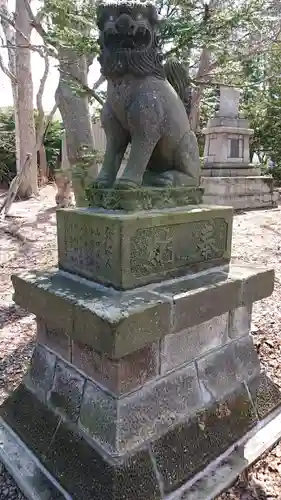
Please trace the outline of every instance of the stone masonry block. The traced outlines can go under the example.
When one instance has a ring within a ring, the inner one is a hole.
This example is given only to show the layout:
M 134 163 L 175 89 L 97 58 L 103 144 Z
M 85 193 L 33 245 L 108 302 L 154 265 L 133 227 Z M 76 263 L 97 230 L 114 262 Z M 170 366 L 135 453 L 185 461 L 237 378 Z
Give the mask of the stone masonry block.
M 46 323 L 53 322 L 57 328 L 63 328 L 63 317 L 65 317 L 65 329 L 71 340 L 77 341 L 89 346 L 113 359 L 118 359 L 143 348 L 174 332 L 175 333 L 204 322 L 267 296 L 273 289 L 274 275 L 273 271 L 262 268 L 258 270 L 240 265 L 232 265 L 194 274 L 184 278 L 127 292 L 119 292 L 61 272 L 53 271 L 42 273 L 30 273 L 12 277 L 15 290 L 14 299 L 17 304 L 44 319 Z M 54 312 L 60 309 L 58 324 Z
M 229 336 L 233 339 L 245 335 L 249 333 L 251 324 L 252 308 L 252 304 L 248 304 L 248 305 L 240 307 L 230 311 L 229 320 Z
M 142 385 L 151 379 L 157 376 L 159 372 L 159 343 L 154 343 L 144 348 L 117 360 L 112 359 L 88 346 L 79 342 L 73 342 L 73 364 L 79 369 L 84 372 L 86 376 L 90 377 L 95 381 L 114 393 L 119 394 L 128 392 Z
M 203 383 L 207 391 L 217 400 L 222 399 L 225 395 L 234 391 L 240 383 L 234 356 L 234 343 L 227 345 L 218 350 L 206 355 L 197 361 L 198 371 L 200 381 Z
M 234 343 L 234 352 L 236 368 L 238 373 L 238 376 L 241 381 L 247 381 L 252 378 L 258 376 L 260 372 L 260 362 L 252 338 L 249 334 Z
M 248 334 L 247 336 L 232 342 L 204 356 L 197 361 L 199 378 L 206 389 L 213 395 L 216 400 L 219 400 L 227 394 L 232 392 L 244 381 L 248 381 L 259 374 L 260 370 L 260 365 L 256 351 L 251 337 Z
M 259 418 L 262 419 L 272 411 L 276 408 L 281 405 L 281 391 L 279 387 L 263 372 L 258 376 L 254 378 L 248 382 L 248 387 L 255 407 Z
M 258 301 L 272 294 L 274 287 L 274 270 L 261 268 L 244 264 L 239 264 L 239 266 L 234 265 L 230 265 L 229 272 L 234 279 L 242 279 L 242 293 L 240 303 L 241 306 L 247 305 L 251 305 L 253 302 Z
M 55 371 L 56 360 L 56 356 L 50 352 L 42 346 L 36 344 L 32 357 L 29 369 L 24 379 L 24 382 L 26 386 L 36 393 L 37 396 L 40 400 L 45 401 L 48 393 L 53 383 Z
M 130 213 L 122 211 L 107 211 L 100 209 L 65 209 L 57 211 L 59 267 L 64 270 L 118 289 L 128 289 L 184 274 L 193 266 L 217 265 L 230 259 L 233 214 L 231 208 L 190 206 L 186 207 Z
M 170 299 L 174 303 L 172 332 L 178 332 L 188 327 L 200 324 L 216 316 L 220 316 L 224 313 L 244 306 L 251 307 L 252 303 L 271 294 L 274 286 L 274 273 L 272 269 L 259 268 L 256 271 L 255 268 L 242 265 L 230 264 L 230 266 L 226 266 L 196 274 L 191 277 L 186 277 L 181 279 L 173 280 L 167 283 L 155 286 L 154 291 Z M 257 292 L 255 286 L 260 286 Z
M 225 397 L 223 401 L 200 412 L 187 422 L 171 429 L 164 435 L 152 444 L 152 451 L 163 486 L 165 494 L 171 493 L 201 470 L 253 427 L 256 422 L 255 413 L 244 386 L 242 386 L 232 395 Z
M 118 419 L 118 399 L 117 399 L 106 393 L 95 384 L 89 381 L 87 381 L 83 397 L 80 416 L 80 426 L 93 438 L 112 452 L 116 452 L 118 445 L 118 435 L 120 423 Z
M 143 390 L 132 394 L 131 397 L 124 398 L 120 406 L 119 413 L 122 426 L 119 431 L 120 447 L 123 450 L 137 446 L 151 437 L 161 434 L 169 427 L 175 424 L 179 421 L 191 415 L 208 401 L 203 400 L 203 395 L 199 386 L 195 366 L 191 364 L 182 369 L 174 372 L 159 380 L 150 387 L 144 387 Z
M 176 333 L 188 327 L 196 326 L 214 318 L 222 315 L 230 310 L 233 305 L 237 306 L 239 302 L 239 294 L 241 290 L 241 282 L 238 280 L 233 280 L 227 275 L 227 271 L 222 273 L 223 268 L 217 271 L 209 271 L 191 279 L 176 280 L 172 283 L 162 285 L 158 289 L 156 286 L 156 291 L 168 297 L 172 300 L 174 305 L 173 312 L 173 322 L 172 331 Z
M 107 456 L 96 449 L 74 430 L 74 426 L 69 426 L 50 410 L 47 405 L 43 405 L 35 396 L 24 388 L 20 388 L 5 402 L 4 407 L 0 408 L 0 414 L 19 437 L 49 472 L 69 494 L 69 499 L 78 500 L 161 500 L 160 490 L 154 467 L 148 447 L 136 451 L 132 456 L 128 456 L 119 461 L 109 460 Z M 54 500 L 62 496 L 55 494 L 49 498 Z
M 177 333 L 169 335 L 163 338 L 161 342 L 161 373 L 164 373 L 177 367 L 195 358 L 200 356 L 213 349 L 221 346 L 227 342 L 228 336 L 228 318 L 229 314 L 226 313 L 222 315 L 215 317 L 210 320 L 195 326 L 183 330 Z
M 58 413 L 69 420 L 74 422 L 78 419 L 82 398 L 83 390 L 85 383 L 85 379 L 75 370 L 61 360 L 57 360 L 54 381 L 48 396 L 48 401 L 51 407 Z
M 15 288 L 14 300 L 47 322 L 54 320 L 56 307 L 60 307 L 63 300 L 66 304 L 67 315 L 67 333 L 71 339 L 92 347 L 114 359 L 123 357 L 156 341 L 171 331 L 171 300 L 149 291 L 137 289 L 133 292 L 119 292 L 109 288 L 105 288 L 82 279 L 71 278 L 60 272 L 51 272 L 39 274 L 35 273 L 26 274 L 21 277 L 13 276 L 13 281 Z M 40 300 L 36 301 L 39 295 Z
M 194 365 L 189 365 L 182 369 L 145 386 L 141 389 L 128 395 L 117 398 L 105 392 L 91 382 L 87 382 L 86 389 L 83 396 L 80 418 L 80 424 L 87 433 L 111 452 L 123 454 L 134 449 L 148 440 L 154 438 L 179 421 L 191 415 L 205 403 L 198 382 L 196 370 Z
M 47 325 L 46 322 L 40 318 L 37 318 L 37 338 L 38 342 L 53 350 L 67 361 L 71 361 L 71 343 L 69 338 L 64 329 L 55 326 L 49 321 Z

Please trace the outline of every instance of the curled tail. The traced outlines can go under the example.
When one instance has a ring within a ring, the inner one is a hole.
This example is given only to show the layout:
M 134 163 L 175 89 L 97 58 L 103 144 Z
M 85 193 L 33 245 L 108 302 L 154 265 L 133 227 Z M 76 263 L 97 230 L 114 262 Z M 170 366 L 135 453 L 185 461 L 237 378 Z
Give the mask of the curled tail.
M 190 80 L 186 69 L 184 65 L 174 59 L 170 59 L 165 63 L 164 67 L 165 75 L 167 79 L 182 100 L 186 110 L 187 115 L 190 116 L 191 104 L 191 95 Z

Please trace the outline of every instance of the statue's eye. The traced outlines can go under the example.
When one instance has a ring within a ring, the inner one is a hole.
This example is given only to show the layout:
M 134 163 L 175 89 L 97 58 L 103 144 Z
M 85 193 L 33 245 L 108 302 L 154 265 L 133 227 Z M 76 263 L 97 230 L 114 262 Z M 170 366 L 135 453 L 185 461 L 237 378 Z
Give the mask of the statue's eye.
M 139 20 L 143 19 L 143 15 L 139 13 L 138 15 L 137 13 L 136 19 Z

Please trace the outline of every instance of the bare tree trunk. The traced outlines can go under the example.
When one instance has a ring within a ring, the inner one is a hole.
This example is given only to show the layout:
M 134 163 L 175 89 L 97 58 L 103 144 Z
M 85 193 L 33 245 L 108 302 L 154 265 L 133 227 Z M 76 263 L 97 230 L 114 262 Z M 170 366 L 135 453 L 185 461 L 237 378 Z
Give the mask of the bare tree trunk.
M 32 29 L 29 17 L 24 4 L 23 0 L 16 0 L 15 24 L 18 28 L 15 33 L 16 51 L 15 63 L 16 68 L 17 88 L 15 104 L 15 112 L 17 116 L 18 124 L 18 129 L 15 134 L 18 136 L 19 152 L 19 165 L 25 164 L 26 157 L 33 151 L 36 143 L 33 102 L 33 86 L 31 70 L 31 50 L 25 46 L 27 45 L 26 39 L 30 40 L 31 32 Z M 28 168 L 21 182 L 18 193 L 23 198 L 28 198 L 38 193 L 37 176 L 37 160 L 36 155 L 33 155 Z
M 200 121 L 200 105 L 202 94 L 203 88 L 199 85 L 193 90 L 192 95 L 191 103 L 190 122 L 191 127 L 194 132 L 198 132 Z M 204 75 L 207 75 L 210 65 L 211 53 L 207 48 L 203 48 L 200 56 L 199 65 L 196 77 L 196 80 L 204 82 Z
M 1 23 L 4 33 L 6 39 L 8 55 L 8 60 L 9 70 L 13 78 L 10 78 L 11 82 L 13 98 L 14 108 L 15 130 L 16 157 L 16 169 L 18 173 L 21 165 L 20 158 L 20 145 L 19 122 L 18 111 L 15 106 L 17 101 L 18 89 L 18 84 L 16 72 L 16 53 L 15 46 L 16 42 L 15 37 L 15 33 L 14 29 L 11 24 L 1 17 Z M 0 10 L 6 18 L 9 17 L 8 0 L 0 0 Z
M 65 130 L 62 138 L 61 157 L 61 163 L 59 171 L 57 171 L 55 177 L 57 188 L 56 200 L 56 204 L 61 208 L 70 206 L 72 203 L 71 189 L 70 168 L 70 164 L 68 158 L 67 151 L 66 138 L 66 134 Z
M 200 105 L 203 91 L 203 87 L 200 85 L 195 88 L 192 94 L 191 104 L 190 123 L 191 127 L 194 132 L 197 132 L 199 128 L 200 118 Z M 211 62 L 211 52 L 207 46 L 202 48 L 200 56 L 197 74 L 196 75 L 196 80 L 203 83 L 210 79 L 209 73 L 213 66 Z M 209 15 L 205 22 L 206 23 L 212 22 L 212 14 L 219 4 L 221 0 L 209 0 L 208 7 Z
M 94 145 L 88 98 L 88 95 L 83 96 L 74 91 L 72 87 L 74 82 L 70 75 L 72 75 L 83 83 L 87 85 L 87 79 L 89 62 L 85 56 L 79 56 L 69 49 L 59 49 L 60 73 L 60 78 L 58 87 L 56 93 L 56 99 L 63 121 L 66 133 L 67 158 L 70 164 L 70 170 L 72 171 L 74 167 L 83 162 L 86 156 L 93 156 L 94 152 Z M 72 178 L 73 189 L 76 200 L 76 205 L 80 204 L 79 199 L 82 187 L 78 185 L 80 180 Z M 62 200 L 62 194 L 61 189 L 59 194 L 60 202 L 64 205 L 68 204 L 69 194 L 69 186 L 66 187 L 65 200 Z
M 40 181 L 40 188 L 48 183 L 49 173 L 46 152 L 44 144 L 42 144 L 38 152 L 39 160 Z

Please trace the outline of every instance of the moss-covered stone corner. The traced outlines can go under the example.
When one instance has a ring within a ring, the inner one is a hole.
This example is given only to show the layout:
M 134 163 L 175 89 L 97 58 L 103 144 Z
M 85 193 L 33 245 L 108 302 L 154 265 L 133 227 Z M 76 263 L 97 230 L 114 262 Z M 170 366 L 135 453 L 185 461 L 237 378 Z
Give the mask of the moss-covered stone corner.
M 86 197 L 90 207 L 94 207 L 107 209 L 131 211 L 156 209 L 173 208 L 183 206 L 200 204 L 202 201 L 203 189 L 198 187 L 183 186 L 177 187 L 139 187 L 130 189 L 126 189 L 119 187 L 109 189 L 101 188 L 93 184 L 85 188 Z

